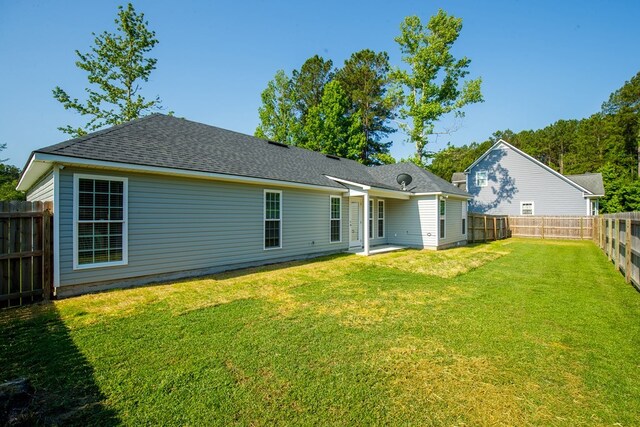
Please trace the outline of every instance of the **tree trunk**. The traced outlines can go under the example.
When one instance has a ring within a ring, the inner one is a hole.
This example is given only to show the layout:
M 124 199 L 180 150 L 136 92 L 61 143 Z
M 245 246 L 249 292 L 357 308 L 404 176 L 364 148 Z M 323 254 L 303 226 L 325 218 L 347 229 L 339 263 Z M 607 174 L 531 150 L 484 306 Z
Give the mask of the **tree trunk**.
M 559 158 L 559 164 L 560 174 L 564 174 L 564 153 L 561 152 Z

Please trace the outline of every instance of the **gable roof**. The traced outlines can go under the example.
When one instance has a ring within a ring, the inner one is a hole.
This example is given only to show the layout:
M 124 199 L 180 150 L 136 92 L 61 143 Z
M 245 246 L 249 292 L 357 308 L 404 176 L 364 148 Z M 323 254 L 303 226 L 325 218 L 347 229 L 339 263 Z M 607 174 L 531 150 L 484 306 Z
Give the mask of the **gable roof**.
M 586 174 L 570 175 L 566 175 L 566 177 L 582 187 L 587 189 L 594 195 L 600 196 L 604 196 L 605 190 L 603 182 L 603 178 L 601 173 L 584 173 Z
M 410 185 L 407 186 L 407 190 L 416 193 L 444 193 L 463 196 L 468 196 L 467 192 L 462 190 L 436 175 L 409 162 L 399 163 L 372 167 L 370 173 L 379 180 L 383 182 L 394 182 L 398 189 L 401 189 L 401 185 L 397 184 L 396 177 L 401 173 L 406 173 L 412 176 L 413 179 Z
M 95 161 L 126 165 L 134 165 L 184 171 L 256 178 L 277 181 L 343 189 L 343 185 L 327 176 L 343 179 L 374 187 L 389 190 L 401 190 L 394 177 L 373 171 L 380 167 L 368 167 L 352 160 L 332 156 L 292 146 L 287 146 L 233 131 L 161 114 L 153 114 L 149 116 L 33 151 L 21 178 L 20 186 L 33 158 L 40 154 L 84 161 Z M 431 183 L 428 178 L 421 178 L 415 191 L 426 192 L 434 188 L 447 188 L 437 183 Z M 460 193 L 455 187 L 449 189 L 455 194 Z M 397 166 L 404 171 L 405 166 Z
M 604 191 L 598 194 L 594 193 L 590 190 L 584 187 L 578 183 L 561 174 L 552 168 L 548 166 L 502 139 L 500 139 L 495 143 L 468 167 L 464 172 L 467 173 L 499 145 L 504 145 L 519 154 L 532 161 L 532 162 L 580 190 L 591 195 L 604 195 Z

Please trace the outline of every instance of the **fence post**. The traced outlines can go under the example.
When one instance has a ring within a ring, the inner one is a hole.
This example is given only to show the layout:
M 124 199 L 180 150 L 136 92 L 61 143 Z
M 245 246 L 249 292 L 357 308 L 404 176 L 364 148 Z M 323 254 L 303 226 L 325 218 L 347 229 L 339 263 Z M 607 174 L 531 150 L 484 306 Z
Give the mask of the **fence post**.
M 42 260 L 43 264 L 42 268 L 43 280 L 42 287 L 43 285 L 43 298 L 46 302 L 50 299 L 51 295 L 52 262 L 51 261 L 52 236 L 51 219 L 52 215 L 50 209 L 45 209 L 43 213 L 42 222 Z
M 493 219 L 493 220 L 493 240 L 497 241 L 498 240 L 497 231 L 497 220 L 495 216 Z
M 541 230 L 541 236 L 543 240 L 545 237 L 545 216 L 541 217 L 542 221 Z
M 616 270 L 619 270 L 620 258 L 620 220 L 616 218 L 616 229 L 615 254 L 616 254 L 615 261 Z
M 580 217 L 580 240 L 584 240 L 584 234 L 583 223 L 583 219 L 584 218 Z
M 631 232 L 632 226 L 630 217 L 625 220 L 625 279 L 628 284 L 631 279 L 631 265 L 632 267 L 631 259 L 632 255 L 631 246 Z
M 486 244 L 487 240 L 487 219 L 486 214 L 484 217 L 483 215 L 484 223 L 484 241 Z

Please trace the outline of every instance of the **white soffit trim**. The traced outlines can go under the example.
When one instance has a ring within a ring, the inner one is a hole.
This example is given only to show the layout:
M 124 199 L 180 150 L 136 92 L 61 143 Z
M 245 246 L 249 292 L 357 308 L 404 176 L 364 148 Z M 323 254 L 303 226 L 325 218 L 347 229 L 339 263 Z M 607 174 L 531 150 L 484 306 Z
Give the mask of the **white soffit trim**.
M 174 176 L 251 184 L 301 188 L 320 191 L 341 192 L 346 193 L 347 189 L 277 180 L 208 172 L 194 171 L 154 166 L 149 166 L 79 158 L 41 153 L 34 153 L 31 160 L 24 173 L 17 188 L 23 191 L 30 188 L 49 167 L 52 162 L 67 166 L 98 168 L 129 172 L 138 172 Z
M 576 188 L 582 191 L 587 194 L 591 195 L 592 192 L 584 188 L 568 178 L 531 156 L 507 142 L 501 139 L 494 144 L 464 171 L 466 174 L 492 151 L 499 145 L 502 144 L 510 148 L 517 153 L 530 160 L 539 166 L 560 178 Z

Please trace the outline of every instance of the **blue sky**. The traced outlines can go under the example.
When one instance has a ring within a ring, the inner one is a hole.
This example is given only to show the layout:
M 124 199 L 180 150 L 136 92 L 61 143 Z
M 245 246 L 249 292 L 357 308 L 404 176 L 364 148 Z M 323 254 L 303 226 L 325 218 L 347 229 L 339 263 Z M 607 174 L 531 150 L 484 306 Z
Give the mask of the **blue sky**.
M 497 130 L 509 128 L 515 131 L 541 128 L 559 119 L 581 118 L 596 112 L 611 93 L 640 70 L 640 2 L 636 1 L 373 1 L 268 1 L 134 1 L 137 10 L 143 12 L 160 41 L 153 53 L 159 63 L 143 93 L 148 96 L 160 95 L 164 105 L 178 116 L 250 134 L 256 129 L 261 92 L 279 68 L 289 72 L 317 53 L 339 65 L 355 51 L 366 48 L 388 51 L 393 64 L 402 65 L 395 40 L 402 18 L 415 13 L 425 21 L 440 8 L 463 19 L 464 27 L 453 54 L 471 57 L 470 77 L 482 76 L 485 102 L 468 107 L 461 129 L 448 137 L 442 137 L 431 149 L 440 149 L 449 141 L 455 145 L 484 140 Z M 57 84 L 73 96 L 80 97 L 86 84 L 85 74 L 75 67 L 75 49 L 88 52 L 93 40 L 91 33 L 114 29 L 113 21 L 120 1 L 28 1 L 0 0 L 0 142 L 9 145 L 0 155 L 21 168 L 31 150 L 68 139 L 56 127 L 84 124 L 82 117 L 65 109 L 51 97 L 51 91 Z M 395 133 L 392 153 L 396 158 L 407 157 L 413 150 L 401 133 Z

